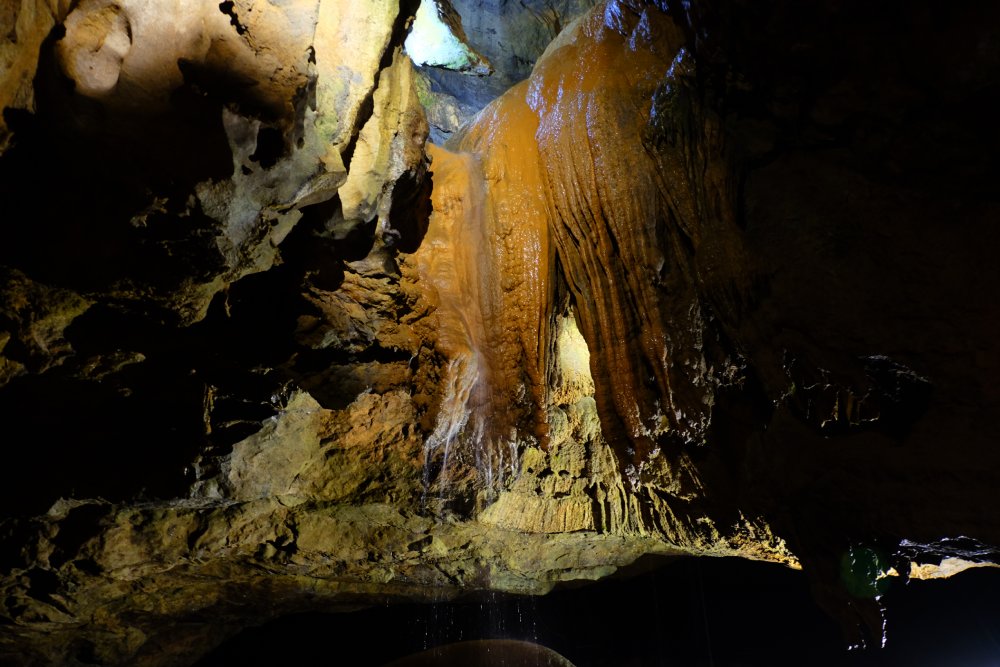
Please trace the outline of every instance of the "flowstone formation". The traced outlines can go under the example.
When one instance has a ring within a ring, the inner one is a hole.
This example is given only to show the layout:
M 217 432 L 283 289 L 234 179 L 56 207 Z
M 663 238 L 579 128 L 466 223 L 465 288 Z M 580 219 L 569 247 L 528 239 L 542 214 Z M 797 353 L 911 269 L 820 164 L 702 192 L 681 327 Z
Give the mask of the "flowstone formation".
M 918 10 L 885 43 L 870 39 L 899 19 L 851 1 L 810 9 L 776 0 L 773 7 L 607 0 L 560 30 L 525 81 L 509 89 L 441 147 L 429 145 L 422 82 L 404 46 L 420 29 L 419 10 L 447 18 L 467 70 L 503 60 L 465 45 L 454 11 L 465 5 L 315 0 L 158 3 L 102 0 L 66 4 L 25 1 L 5 14 L 0 101 L 5 106 L 0 174 L 6 237 L 0 251 L 0 413 L 26 440 L 9 448 L 0 486 L 0 662 L 22 665 L 186 665 L 243 627 L 300 610 L 345 611 L 395 601 L 440 601 L 481 590 L 541 595 L 560 583 L 603 578 L 645 556 L 736 556 L 800 567 L 852 642 L 880 640 L 886 577 L 934 577 L 997 561 L 1000 527 L 992 513 L 1000 466 L 988 427 L 999 415 L 996 306 L 966 286 L 997 287 L 995 215 L 989 126 L 997 107 L 995 10 L 957 4 L 941 32 Z M 927 43 L 966 45 L 927 55 Z

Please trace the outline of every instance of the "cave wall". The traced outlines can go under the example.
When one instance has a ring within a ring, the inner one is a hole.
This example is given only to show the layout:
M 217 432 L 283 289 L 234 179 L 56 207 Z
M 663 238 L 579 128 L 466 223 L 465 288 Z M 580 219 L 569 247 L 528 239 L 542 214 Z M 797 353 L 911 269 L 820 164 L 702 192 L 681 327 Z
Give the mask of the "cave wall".
M 2 44 L 0 189 L 6 235 L 0 253 L 0 414 L 27 435 L 9 448 L 1 480 L 0 656 L 17 664 L 186 664 L 247 624 L 302 610 L 341 611 L 387 601 L 447 599 L 475 589 L 541 594 L 562 582 L 604 578 L 643 555 L 733 555 L 801 567 L 852 643 L 879 638 L 883 626 L 875 600 L 850 595 L 840 570 L 843 556 L 877 549 L 896 575 L 930 576 L 997 559 L 995 415 L 997 245 L 993 118 L 997 109 L 995 10 L 970 3 L 871 8 L 849 1 L 808 8 L 776 0 L 764 11 L 754 3 L 604 1 L 555 37 L 527 80 L 507 90 L 443 147 L 427 146 L 426 85 L 402 49 L 417 3 L 247 2 L 200 5 L 93 1 L 70 6 L 27 1 L 0 16 L 15 36 Z M 495 20 L 494 9 L 456 3 L 471 42 Z M 528 73 L 502 64 L 520 52 L 476 45 L 504 77 Z

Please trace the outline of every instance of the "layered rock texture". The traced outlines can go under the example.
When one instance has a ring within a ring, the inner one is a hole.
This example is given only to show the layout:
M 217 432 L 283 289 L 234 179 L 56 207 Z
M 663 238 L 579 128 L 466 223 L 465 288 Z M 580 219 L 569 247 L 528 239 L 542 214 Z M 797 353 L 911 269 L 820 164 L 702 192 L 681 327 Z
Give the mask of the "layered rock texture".
M 508 89 L 440 147 L 428 144 L 427 84 L 403 47 L 424 10 L 448 20 L 473 73 L 491 63 L 504 90 L 536 56 L 492 51 L 475 40 L 514 4 L 296 1 L 46 3 L 27 0 L 2 12 L 0 189 L 5 237 L 0 247 L 0 413 L 9 427 L 0 494 L 0 663 L 23 665 L 184 665 L 247 625 L 299 610 L 345 611 L 394 601 L 447 599 L 480 590 L 542 595 L 560 583 L 605 577 L 643 556 L 739 556 L 801 568 L 852 643 L 881 639 L 880 595 L 888 575 L 927 579 L 998 561 L 1000 460 L 990 429 L 1000 415 L 997 305 L 989 296 L 999 285 L 994 118 L 999 108 L 997 10 L 970 2 L 893 11 L 848 1 L 823 4 L 603 1 L 570 23 L 582 5 L 520 3 L 519 8 L 554 37 L 526 80 Z

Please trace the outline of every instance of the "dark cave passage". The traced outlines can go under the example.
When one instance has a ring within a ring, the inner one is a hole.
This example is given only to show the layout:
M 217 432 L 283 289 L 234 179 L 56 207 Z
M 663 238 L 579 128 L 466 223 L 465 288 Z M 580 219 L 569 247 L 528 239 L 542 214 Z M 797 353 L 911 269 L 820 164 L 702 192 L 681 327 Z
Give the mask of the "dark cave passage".
M 627 578 L 617 577 L 535 598 L 491 594 L 455 603 L 389 605 L 340 614 L 307 613 L 283 617 L 236 634 L 199 662 L 196 667 L 270 663 L 364 667 L 379 667 L 400 657 L 453 642 L 481 639 L 519 639 L 550 647 L 579 667 L 957 667 L 989 667 L 1000 663 L 1000 608 L 994 602 L 1000 594 L 1000 571 L 986 569 L 964 573 L 948 580 L 895 583 L 887 594 L 889 639 L 885 649 L 849 652 L 835 624 L 816 607 L 802 573 L 738 559 L 679 560 Z

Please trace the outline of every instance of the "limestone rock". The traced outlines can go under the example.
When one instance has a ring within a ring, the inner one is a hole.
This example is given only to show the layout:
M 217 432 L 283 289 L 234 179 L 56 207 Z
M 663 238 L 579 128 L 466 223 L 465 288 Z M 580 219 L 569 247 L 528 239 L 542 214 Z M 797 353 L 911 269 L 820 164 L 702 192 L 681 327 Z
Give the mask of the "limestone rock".
M 426 170 L 423 148 L 428 131 L 427 122 L 417 96 L 412 63 L 398 48 L 392 55 L 392 64 L 380 73 L 379 85 L 373 97 L 374 111 L 356 139 L 349 177 L 338 191 L 344 222 L 331 221 L 335 234 L 343 235 L 359 224 L 377 220 L 380 245 L 393 245 L 402 234 L 393 227 L 392 206 L 401 204 L 410 193 L 394 196 L 397 183 L 416 184 L 423 180 Z
M 34 73 L 34 63 L 42 63 L 35 81 L 37 120 L 55 130 L 50 137 L 36 136 L 31 115 L 14 129 L 24 147 L 6 159 L 22 166 L 8 187 L 15 191 L 40 168 L 25 152 L 65 152 L 67 172 L 77 171 L 79 194 L 95 218 L 90 244 L 109 256 L 101 272 L 87 266 L 78 247 L 53 248 L 39 268 L 4 259 L 42 280 L 57 272 L 59 282 L 75 281 L 87 291 L 103 293 L 114 299 L 154 300 L 186 325 L 202 319 L 215 295 L 243 276 L 268 269 L 281 259 L 278 248 L 309 207 L 332 200 L 344 183 L 363 129 L 367 127 L 359 156 L 361 165 L 344 196 L 350 218 L 340 231 L 370 221 L 371 213 L 352 211 L 350 201 L 360 197 L 370 209 L 376 195 L 387 212 L 396 181 L 405 174 L 409 190 L 420 190 L 423 122 L 401 59 L 394 69 L 388 66 L 393 48 L 401 43 L 410 14 L 382 3 L 352 8 L 349 3 L 305 1 L 291 3 L 229 2 L 218 5 L 91 1 L 74 5 L 59 33 L 44 43 L 24 33 L 9 79 L 11 106 L 32 107 L 20 81 Z M 97 148 L 111 145 L 113 154 L 99 180 L 81 171 L 77 155 Z M 54 201 L 42 215 L 58 227 L 68 214 Z M 382 170 L 371 194 L 358 195 L 359 181 L 372 179 L 372 168 Z M 27 31 L 35 11 L 27 7 L 16 14 L 18 29 Z M 136 252 L 151 275 L 124 268 Z M 97 200 L 114 190 L 121 204 L 111 209 Z M 63 19 L 55 7 L 48 9 L 49 20 Z M 392 69 L 379 89 L 379 72 Z M 378 89 L 378 109 L 370 106 Z
M 33 282 L 20 272 L 0 269 L 0 323 L 3 328 L 0 332 L 0 387 L 17 376 L 29 373 L 42 373 L 62 363 L 74 353 L 72 347 L 65 337 L 65 329 L 92 305 L 90 301 L 68 290 L 51 287 Z
M 452 135 L 475 116 L 479 109 L 473 106 L 461 102 L 453 96 L 436 90 L 434 85 L 426 72 L 421 70 L 418 74 L 417 85 L 420 101 L 426 112 L 430 129 L 429 140 L 438 145 L 444 145 Z
M 607 0 L 569 26 L 557 3 L 503 3 L 555 37 L 528 80 L 506 92 L 443 147 L 426 148 L 420 96 L 444 93 L 441 80 L 421 89 L 401 47 L 415 6 L 321 0 L 152 3 L 90 0 L 69 7 L 26 2 L 0 16 L 16 33 L 1 49 L 7 147 L 0 160 L 5 241 L 0 246 L 0 418 L 20 435 L 0 469 L 0 661 L 16 664 L 187 664 L 245 625 L 305 610 L 346 611 L 374 603 L 441 600 L 476 590 L 541 595 L 559 583 L 604 578 L 645 555 L 741 556 L 799 568 L 855 641 L 861 626 L 882 627 L 875 601 L 851 599 L 838 571 L 843 555 L 889 553 L 896 575 L 932 576 L 1000 561 L 996 500 L 998 459 L 990 434 L 999 416 L 996 289 L 995 114 L 995 9 L 962 4 L 908 17 L 913 34 L 899 28 L 899 16 L 853 0 L 813 5 Z M 864 568 L 861 590 L 880 590 L 884 564 Z M 464 12 L 470 41 L 496 21 Z
M 619 151 L 618 146 L 649 143 L 642 126 L 628 127 L 617 120 L 628 110 L 655 121 L 662 114 L 650 104 L 658 87 L 683 91 L 685 62 L 680 30 L 652 6 L 637 14 L 612 2 L 606 12 L 594 12 L 573 28 L 574 33 L 554 43 L 528 83 L 516 86 L 481 114 L 451 146 L 480 155 L 482 166 L 486 186 L 485 213 L 460 211 L 456 219 L 483 215 L 482 226 L 500 242 L 478 262 L 478 298 L 484 331 L 506 330 L 496 338 L 470 332 L 473 350 L 489 350 L 486 367 L 500 415 L 512 411 L 495 396 L 522 396 L 537 425 L 544 426 L 552 332 L 551 314 L 558 279 L 564 279 L 588 344 L 597 354 L 590 362 L 601 421 L 614 439 L 626 433 L 629 443 L 613 442 L 619 457 L 637 469 L 663 447 L 668 458 L 686 459 L 682 446 L 703 444 L 708 433 L 716 390 L 740 383 L 739 364 L 732 351 L 714 345 L 719 335 L 706 311 L 722 309 L 745 269 L 730 209 L 701 213 L 731 201 L 725 186 L 726 165 L 717 146 L 701 139 L 701 127 L 658 149 L 652 145 L 641 151 Z M 727 274 L 713 267 L 712 281 L 699 277 L 699 257 L 726 258 Z M 708 176 L 697 184 L 685 174 L 694 169 Z M 715 233 L 702 232 L 701 224 L 719 226 Z M 696 116 L 692 122 L 713 122 Z M 671 468 L 691 470 L 682 463 Z M 670 123 L 670 131 L 685 129 Z M 658 79 L 667 69 L 667 82 Z
M 452 6 L 461 17 L 469 43 L 488 59 L 494 70 L 490 77 L 472 78 L 436 68 L 427 70 L 435 85 L 435 91 L 455 98 L 460 104 L 470 106 L 478 111 L 513 85 L 527 78 L 536 62 L 550 42 L 567 26 L 597 3 L 593 0 L 526 0 L 519 2 L 509 2 L 502 0 L 452 0 Z
M 69 664 L 85 655 L 109 664 L 159 665 L 189 662 L 254 615 L 258 620 L 303 608 L 298 593 L 308 588 L 309 608 L 335 609 L 353 606 L 378 590 L 379 599 L 444 599 L 462 590 L 480 587 L 522 593 L 542 593 L 560 581 L 605 576 L 643 552 L 672 553 L 665 545 L 607 536 L 596 540 L 580 535 L 532 536 L 463 523 L 436 523 L 383 504 L 321 506 L 275 498 L 231 505 L 183 502 L 157 507 L 120 507 L 97 503 L 61 503 L 35 524 L 39 530 L 29 541 L 31 553 L 14 557 L 12 573 L 0 581 L 6 617 L 18 617 L 22 624 L 0 635 L 0 657 L 26 665 Z M 193 609 L 208 611 L 205 630 L 196 634 L 168 620 Z M 70 595 L 49 596 L 39 587 L 53 576 L 79 582 Z M 40 622 L 50 627 L 44 635 L 30 629 Z
M 218 460 L 203 459 L 196 463 L 200 478 L 192 489 L 192 497 L 244 502 L 275 497 L 288 497 L 325 502 L 344 502 L 391 501 L 406 506 L 420 496 L 421 443 L 412 424 L 417 420 L 409 395 L 396 391 L 381 396 L 364 392 L 343 411 L 325 410 L 304 391 L 292 393 L 280 413 L 267 422 L 262 429 L 246 439 L 233 445 L 231 453 Z M 376 480 L 370 476 L 373 470 L 379 470 Z
M 5 37 L 0 43 L 0 109 L 34 111 L 34 92 L 32 86 L 38 62 L 38 52 L 43 42 L 53 27 L 65 18 L 71 3 L 67 0 L 53 0 L 45 3 L 34 0 L 15 0 L 4 5 L 0 12 L 0 33 Z M 10 132 L 5 118 L 0 118 L 0 154 L 5 150 L 10 139 Z

